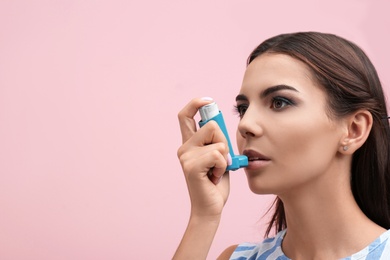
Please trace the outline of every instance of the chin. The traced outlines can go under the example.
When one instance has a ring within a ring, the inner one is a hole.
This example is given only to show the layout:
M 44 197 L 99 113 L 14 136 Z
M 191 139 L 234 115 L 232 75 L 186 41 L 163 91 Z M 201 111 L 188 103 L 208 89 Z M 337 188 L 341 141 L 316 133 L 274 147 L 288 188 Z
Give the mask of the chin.
M 262 195 L 275 194 L 275 190 L 271 188 L 263 183 L 261 185 L 258 183 L 253 182 L 248 180 L 248 185 L 251 191 L 255 194 Z
M 273 194 L 271 187 L 266 181 L 266 178 L 264 178 L 265 176 L 258 173 L 250 172 L 248 172 L 245 168 L 245 171 L 249 188 L 254 194 Z

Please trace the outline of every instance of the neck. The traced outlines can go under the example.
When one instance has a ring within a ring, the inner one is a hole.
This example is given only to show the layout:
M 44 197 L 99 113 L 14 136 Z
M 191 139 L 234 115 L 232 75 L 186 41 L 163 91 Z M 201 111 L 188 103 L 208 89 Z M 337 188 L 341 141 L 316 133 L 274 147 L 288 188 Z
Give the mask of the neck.
M 349 174 L 344 174 L 345 178 L 329 174 L 305 187 L 301 187 L 295 191 L 291 191 L 287 194 L 282 194 L 279 196 L 283 202 L 285 210 L 287 225 L 288 229 L 283 244 L 283 249 L 286 255 L 293 259 L 335 259 L 345 257 L 359 251 L 368 245 L 384 232 L 385 230 L 366 217 L 357 204 L 354 198 L 350 187 Z

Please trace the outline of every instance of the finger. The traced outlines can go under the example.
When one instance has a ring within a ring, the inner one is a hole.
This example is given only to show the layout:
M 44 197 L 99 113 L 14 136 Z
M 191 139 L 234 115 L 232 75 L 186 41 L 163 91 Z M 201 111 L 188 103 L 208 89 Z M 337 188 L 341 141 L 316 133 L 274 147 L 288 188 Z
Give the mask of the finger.
M 201 128 L 194 134 L 179 148 L 177 154 L 179 158 L 184 154 L 191 150 L 195 148 L 207 147 L 211 144 L 215 144 L 219 143 L 220 149 L 219 149 L 221 153 L 229 153 L 229 148 L 227 140 L 221 129 L 219 127 L 217 123 L 213 121 L 210 121 Z M 204 152 L 206 152 L 209 150 L 205 149 Z
M 203 155 L 218 151 L 221 154 L 225 156 L 226 160 L 229 165 L 231 164 L 231 156 L 229 159 L 229 149 L 228 144 L 222 141 L 217 143 L 212 143 L 207 145 L 197 144 L 203 141 L 193 141 L 192 139 L 199 134 L 199 131 L 196 135 L 180 147 L 177 152 L 178 159 L 182 162 L 194 162 L 199 165 L 202 160 L 200 159 Z
M 223 176 L 217 177 L 211 174 L 210 176 L 210 180 L 214 183 L 212 184 L 218 185 L 220 183 L 224 184 L 225 183 L 229 183 L 229 173 L 228 171 L 226 172 L 222 175 Z
M 214 176 L 211 172 L 209 175 L 209 177 L 210 181 L 215 185 L 217 185 L 220 181 L 222 177 L 218 177 Z
M 194 135 L 189 143 L 196 146 L 203 146 L 215 143 L 221 143 L 225 144 L 226 148 L 226 152 L 228 152 L 228 143 L 226 138 L 224 134 L 217 123 L 217 122 L 211 120 L 200 129 L 198 131 L 197 135 Z
M 229 177 L 229 171 L 227 171 L 225 170 L 216 172 L 215 169 L 217 168 L 213 168 L 208 172 L 208 176 L 211 182 L 216 185 L 220 183 L 225 177 L 226 175 L 228 179 Z M 222 175 L 219 174 L 222 173 Z
M 211 150 L 211 151 L 203 155 L 203 160 L 207 160 L 207 164 L 205 164 L 206 168 L 203 170 L 205 170 L 209 173 L 209 177 L 212 177 L 212 179 L 217 180 L 221 178 L 225 172 L 227 167 L 227 161 L 226 156 L 219 151 L 217 150 Z
M 178 117 L 182 136 L 182 143 L 185 143 L 196 131 L 196 123 L 194 119 L 193 119 L 197 112 L 199 108 L 212 102 L 214 101 L 210 98 L 196 98 L 192 100 L 178 113 Z
M 223 175 L 227 166 L 227 156 L 221 153 L 217 148 L 218 144 L 213 144 L 211 148 L 209 146 L 203 147 L 201 152 L 199 155 L 199 151 L 184 154 L 180 159 L 182 165 L 183 171 L 187 177 L 192 178 L 197 178 L 210 177 L 212 173 L 214 176 L 219 177 Z

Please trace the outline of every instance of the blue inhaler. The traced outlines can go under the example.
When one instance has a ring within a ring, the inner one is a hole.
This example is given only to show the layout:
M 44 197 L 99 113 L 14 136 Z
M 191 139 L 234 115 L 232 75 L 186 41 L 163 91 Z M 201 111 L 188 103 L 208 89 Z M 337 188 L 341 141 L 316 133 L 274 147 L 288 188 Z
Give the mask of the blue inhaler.
M 225 124 L 222 113 L 218 108 L 217 104 L 215 102 L 208 104 L 200 108 L 199 111 L 201 117 L 201 121 L 199 122 L 199 126 L 201 127 L 211 120 L 213 120 L 218 123 L 218 124 L 220 128 L 224 134 L 227 140 L 230 154 L 232 159 L 232 164 L 227 167 L 226 171 L 234 171 L 240 168 L 249 166 L 248 165 L 248 160 L 247 156 L 243 155 L 235 155 L 233 150 L 227 130 Z

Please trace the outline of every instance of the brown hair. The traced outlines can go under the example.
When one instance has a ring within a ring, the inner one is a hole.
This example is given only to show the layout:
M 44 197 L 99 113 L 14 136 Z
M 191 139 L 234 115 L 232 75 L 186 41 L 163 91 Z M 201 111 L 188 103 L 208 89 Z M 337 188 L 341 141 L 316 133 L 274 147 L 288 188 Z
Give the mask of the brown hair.
M 336 35 L 314 32 L 299 32 L 301 33 L 284 34 L 273 37 L 260 44 L 250 55 L 247 61 L 247 66 L 258 56 L 265 53 L 275 53 L 286 54 L 303 62 L 312 70 L 313 74 L 327 94 L 329 115 L 335 117 L 342 117 L 361 109 L 369 111 L 373 117 L 373 125 L 367 141 L 354 153 L 351 168 L 351 187 L 354 197 L 362 211 L 373 221 L 386 229 L 390 229 L 390 174 L 389 170 L 390 154 L 390 148 L 389 144 L 390 132 L 385 100 L 381 84 L 376 71 L 373 65 L 362 49 L 353 43 Z M 266 235 L 267 237 L 273 227 L 277 233 L 287 227 L 283 203 L 278 196 L 272 206 L 276 209 L 267 228 Z

